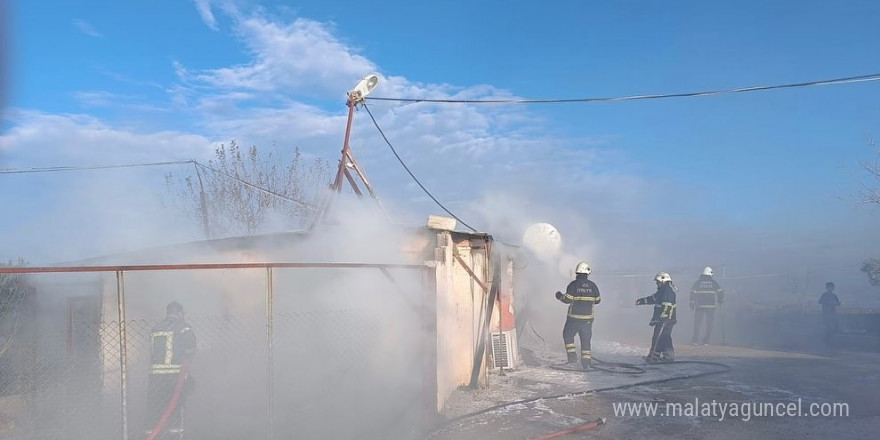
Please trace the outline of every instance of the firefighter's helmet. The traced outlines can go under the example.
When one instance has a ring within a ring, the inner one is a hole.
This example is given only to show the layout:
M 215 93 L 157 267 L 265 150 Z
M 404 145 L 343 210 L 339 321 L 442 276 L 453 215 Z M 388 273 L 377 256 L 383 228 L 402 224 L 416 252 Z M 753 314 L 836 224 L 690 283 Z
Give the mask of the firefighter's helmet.
M 708 266 L 706 266 L 703 270 L 702 275 L 709 276 L 713 276 L 714 274 L 714 272 L 712 268 Z
M 664 272 L 660 272 L 655 276 L 654 280 L 660 283 L 662 283 L 671 282 L 672 280 L 671 276 L 668 273 Z
M 166 313 L 167 315 L 183 313 L 183 306 L 179 303 L 175 301 L 170 303 L 169 303 L 166 308 Z
M 586 262 L 585 261 L 581 261 L 576 267 L 575 272 L 577 274 L 585 274 L 589 275 L 591 273 L 591 269 L 590 265 Z

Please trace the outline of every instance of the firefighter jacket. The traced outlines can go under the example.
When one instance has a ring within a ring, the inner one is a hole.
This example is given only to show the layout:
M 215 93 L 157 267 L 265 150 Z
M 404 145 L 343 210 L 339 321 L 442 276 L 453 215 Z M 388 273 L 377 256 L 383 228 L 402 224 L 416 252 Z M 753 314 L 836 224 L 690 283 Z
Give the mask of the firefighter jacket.
M 694 282 L 690 295 L 690 308 L 697 308 L 714 309 L 718 305 L 723 304 L 724 298 L 724 293 L 721 287 L 711 276 L 705 275 L 701 275 L 699 279 Z
M 669 323 L 674 324 L 677 322 L 676 303 L 676 294 L 675 290 L 670 283 L 663 283 L 653 295 L 638 299 L 636 304 L 654 304 L 653 314 L 649 325 L 653 326 L 659 323 Z
M 583 320 L 592 321 L 594 317 L 594 305 L 599 304 L 601 300 L 599 290 L 595 283 L 588 279 L 588 275 L 584 274 L 578 274 L 575 280 L 569 283 L 564 294 L 557 292 L 557 299 L 564 303 L 569 304 L 567 315 L 569 319 Z
M 822 307 L 823 313 L 830 313 L 835 311 L 841 304 L 837 295 L 829 291 L 825 291 L 827 292 L 822 293 L 818 302 Z
M 150 374 L 180 374 L 182 364 L 196 351 L 196 338 L 190 326 L 182 320 L 174 318 L 166 318 L 152 329 L 150 336 L 151 355 L 150 364 Z

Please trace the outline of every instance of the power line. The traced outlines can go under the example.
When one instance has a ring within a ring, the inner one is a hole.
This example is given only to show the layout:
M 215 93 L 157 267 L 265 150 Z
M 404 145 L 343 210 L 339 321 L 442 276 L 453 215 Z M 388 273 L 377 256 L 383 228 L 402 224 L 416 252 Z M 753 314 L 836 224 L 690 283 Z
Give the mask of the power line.
M 448 209 L 432 195 L 412 172 L 397 152 L 393 145 L 392 145 L 372 114 L 365 101 L 363 105 L 370 117 L 374 125 L 399 162 L 415 182 L 436 204 L 448 214 L 454 218 L 463 225 L 475 233 L 478 231 L 462 220 Z
M 476 104 L 522 104 L 545 103 L 573 103 L 625 101 L 657 99 L 694 97 L 762 91 L 778 89 L 841 84 L 874 81 L 880 80 L 880 73 L 842 78 L 795 83 L 772 85 L 743 87 L 733 89 L 661 94 L 635 95 L 615 97 L 598 97 L 551 99 L 445 99 L 368 97 L 364 100 L 405 102 L 414 103 L 424 102 L 429 103 L 453 103 Z
M 10 174 L 33 173 L 50 172 L 71 171 L 90 170 L 111 169 L 156 166 L 176 165 L 185 164 L 194 164 L 195 160 L 177 161 L 166 162 L 144 163 L 131 164 L 113 165 L 87 166 L 67 166 L 45 167 L 36 167 L 16 168 L 0 169 L 0 174 Z
M 305 202 L 288 197 L 283 195 L 250 183 L 246 181 L 222 171 L 203 164 L 194 160 L 191 162 L 205 169 L 211 171 L 220 175 L 238 182 L 247 187 L 281 199 L 311 210 L 317 210 L 317 208 Z
M 32 167 L 0 169 L 0 174 L 42 173 L 47 172 L 78 171 L 131 168 L 139 167 L 160 166 L 192 164 L 213 172 L 225 177 L 236 181 L 245 186 L 312 210 L 316 210 L 317 208 L 305 202 L 288 197 L 250 183 L 222 171 L 218 170 L 192 159 L 185 161 L 175 161 L 144 163 L 108 165 L 67 166 L 45 167 Z
M 720 279 L 724 280 L 745 279 L 764 278 L 773 277 L 790 276 L 794 274 L 787 272 L 785 273 L 776 273 L 760 274 L 740 276 L 724 277 Z

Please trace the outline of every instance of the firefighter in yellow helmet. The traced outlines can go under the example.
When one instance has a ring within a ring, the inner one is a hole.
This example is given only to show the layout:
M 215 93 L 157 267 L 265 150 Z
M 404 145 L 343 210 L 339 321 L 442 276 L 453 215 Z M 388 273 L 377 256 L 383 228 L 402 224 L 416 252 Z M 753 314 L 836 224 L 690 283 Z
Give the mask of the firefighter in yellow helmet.
M 592 360 L 591 351 L 592 326 L 594 318 L 594 305 L 600 304 L 600 295 L 599 290 L 595 283 L 587 278 L 591 273 L 591 266 L 586 262 L 580 262 L 575 269 L 576 278 L 568 284 L 565 293 L 557 291 L 555 295 L 558 300 L 569 305 L 566 319 L 563 330 L 563 339 L 569 364 L 578 364 L 577 349 L 574 339 L 575 335 L 579 335 L 581 350 L 580 363 L 584 370 L 589 369 Z
M 665 362 L 670 362 L 674 360 L 674 349 L 672 339 L 672 330 L 677 321 L 676 314 L 676 289 L 669 274 L 665 272 L 660 272 L 654 278 L 658 290 L 652 295 L 637 299 L 635 305 L 650 304 L 654 306 L 653 314 L 649 325 L 654 327 L 650 350 L 645 359 L 648 363 Z

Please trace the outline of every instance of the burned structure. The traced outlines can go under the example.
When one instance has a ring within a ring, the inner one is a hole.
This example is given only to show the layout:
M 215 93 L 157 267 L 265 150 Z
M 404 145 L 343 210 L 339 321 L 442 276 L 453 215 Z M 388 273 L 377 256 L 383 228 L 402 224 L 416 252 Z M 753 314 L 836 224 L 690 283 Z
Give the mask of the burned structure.
M 514 248 L 495 242 L 490 234 L 458 232 L 447 220 L 432 217 L 425 227 L 384 230 L 382 239 L 346 254 L 325 239 L 332 229 L 202 241 L 88 260 L 52 267 L 3 269 L 26 275 L 35 288 L 34 301 L 44 319 L 29 329 L 32 351 L 17 373 L 26 376 L 27 387 L 2 398 L 12 421 L 7 438 L 143 438 L 150 330 L 163 316 L 166 303 L 182 303 L 199 345 L 188 371 L 195 383 L 184 409 L 186 430 L 213 438 L 280 438 L 291 432 L 317 436 L 331 423 L 341 439 L 371 432 L 395 439 L 430 429 L 451 393 L 461 386 L 483 387 L 491 369 L 517 367 L 518 359 L 513 311 Z

